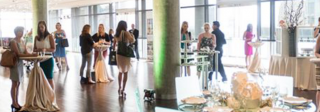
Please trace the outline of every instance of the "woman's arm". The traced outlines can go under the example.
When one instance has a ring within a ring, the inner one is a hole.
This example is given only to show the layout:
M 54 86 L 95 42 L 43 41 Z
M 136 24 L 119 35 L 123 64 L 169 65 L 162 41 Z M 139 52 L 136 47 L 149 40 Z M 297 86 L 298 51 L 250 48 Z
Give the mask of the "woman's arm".
M 112 47 L 115 52 L 116 45 L 117 43 L 117 39 L 116 38 L 112 38 L 114 39 L 113 43 L 113 47 Z
M 315 29 L 314 34 L 314 38 L 318 38 L 316 37 L 320 34 L 319 33 L 320 28 L 318 28 L 319 26 Z
M 94 41 L 90 34 L 87 34 L 85 37 L 87 42 L 91 45 L 93 46 L 95 42 Z
M 124 34 L 127 39 L 128 39 L 129 43 L 134 43 L 135 41 L 135 39 L 132 34 L 126 31 L 124 31 Z
M 197 50 L 200 51 L 200 45 L 202 37 L 203 37 L 201 33 L 198 37 Z
M 243 35 L 243 40 L 247 40 L 246 37 L 246 30 Z
M 55 48 L 56 50 L 55 46 L 56 47 L 54 39 L 52 35 L 50 33 L 48 39 L 49 37 L 50 47 L 49 49 L 46 49 L 46 52 L 55 52 Z
M 17 43 L 14 41 L 12 41 L 10 47 L 11 47 L 11 51 L 12 50 L 16 53 L 18 57 L 26 57 L 37 56 L 37 54 L 28 54 L 20 52 L 18 49 Z M 26 49 L 25 50 L 26 52 Z
M 39 52 L 39 50 L 38 50 L 36 45 L 36 41 L 38 38 L 38 37 L 37 35 L 34 39 L 34 48 L 33 52 Z
M 213 42 L 212 43 L 215 50 L 216 44 L 216 37 L 213 33 L 212 36 L 212 40 Z
M 319 55 L 320 47 L 320 38 L 317 38 L 317 40 L 315 48 L 315 52 L 314 53 L 317 58 L 320 58 L 320 53 Z

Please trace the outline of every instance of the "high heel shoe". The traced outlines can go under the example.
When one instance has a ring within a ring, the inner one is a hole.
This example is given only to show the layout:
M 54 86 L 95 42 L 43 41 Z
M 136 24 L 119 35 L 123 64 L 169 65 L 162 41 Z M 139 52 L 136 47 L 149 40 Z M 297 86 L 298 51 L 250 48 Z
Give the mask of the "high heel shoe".
M 17 108 L 12 105 L 11 104 L 11 108 L 12 112 L 20 111 L 22 107 L 19 107 Z
M 123 89 L 121 92 L 123 98 L 126 98 L 126 94 Z

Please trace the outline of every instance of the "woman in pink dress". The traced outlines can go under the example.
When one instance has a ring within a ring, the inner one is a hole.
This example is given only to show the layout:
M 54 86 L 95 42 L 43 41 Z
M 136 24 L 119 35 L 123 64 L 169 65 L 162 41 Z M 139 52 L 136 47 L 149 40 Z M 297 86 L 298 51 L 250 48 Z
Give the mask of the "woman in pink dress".
M 251 57 L 253 53 L 252 47 L 253 46 L 249 45 L 249 41 L 250 43 L 254 37 L 254 34 L 252 32 L 253 28 L 252 24 L 248 24 L 247 27 L 247 29 L 244 33 L 243 38 L 245 41 L 245 53 L 246 57 L 245 62 L 246 60 L 246 68 L 248 68 L 248 67 L 251 63 Z

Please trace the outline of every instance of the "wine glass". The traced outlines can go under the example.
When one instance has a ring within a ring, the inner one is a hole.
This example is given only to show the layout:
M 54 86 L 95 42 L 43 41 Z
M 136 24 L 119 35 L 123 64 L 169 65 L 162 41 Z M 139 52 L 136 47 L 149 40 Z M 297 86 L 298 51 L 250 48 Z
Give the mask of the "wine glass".
M 282 100 L 288 96 L 288 88 L 286 87 L 284 87 L 280 89 L 279 94 L 279 95 L 281 99 L 281 105 L 285 104 L 284 103 L 284 100 Z
M 271 97 L 273 101 L 273 105 L 275 106 L 278 100 L 279 96 L 279 90 L 278 86 L 275 86 L 271 87 L 271 89 L 272 93 L 271 91 Z

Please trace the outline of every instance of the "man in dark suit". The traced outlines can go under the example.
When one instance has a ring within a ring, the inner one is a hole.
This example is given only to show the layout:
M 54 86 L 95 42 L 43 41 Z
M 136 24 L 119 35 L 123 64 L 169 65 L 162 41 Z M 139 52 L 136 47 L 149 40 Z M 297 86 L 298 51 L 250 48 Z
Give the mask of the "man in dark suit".
M 133 34 L 135 39 L 136 40 L 134 44 L 135 46 L 136 57 L 139 62 L 139 60 L 140 56 L 139 58 L 138 44 L 139 30 L 135 29 L 135 25 L 133 24 L 131 25 L 132 29 L 128 31 Z
M 220 52 L 218 56 L 218 71 L 222 77 L 222 81 L 227 81 L 227 79 L 224 68 L 222 62 L 221 57 L 222 59 L 223 53 L 223 45 L 226 44 L 226 39 L 225 41 L 224 33 L 219 29 L 220 25 L 220 23 L 218 21 L 214 21 L 212 26 L 214 30 L 212 33 L 213 34 L 216 36 L 216 46 L 215 50 Z M 213 69 L 215 72 L 215 58 L 213 61 Z M 209 77 L 210 81 L 212 78 L 212 76 L 213 72 L 210 72 Z

